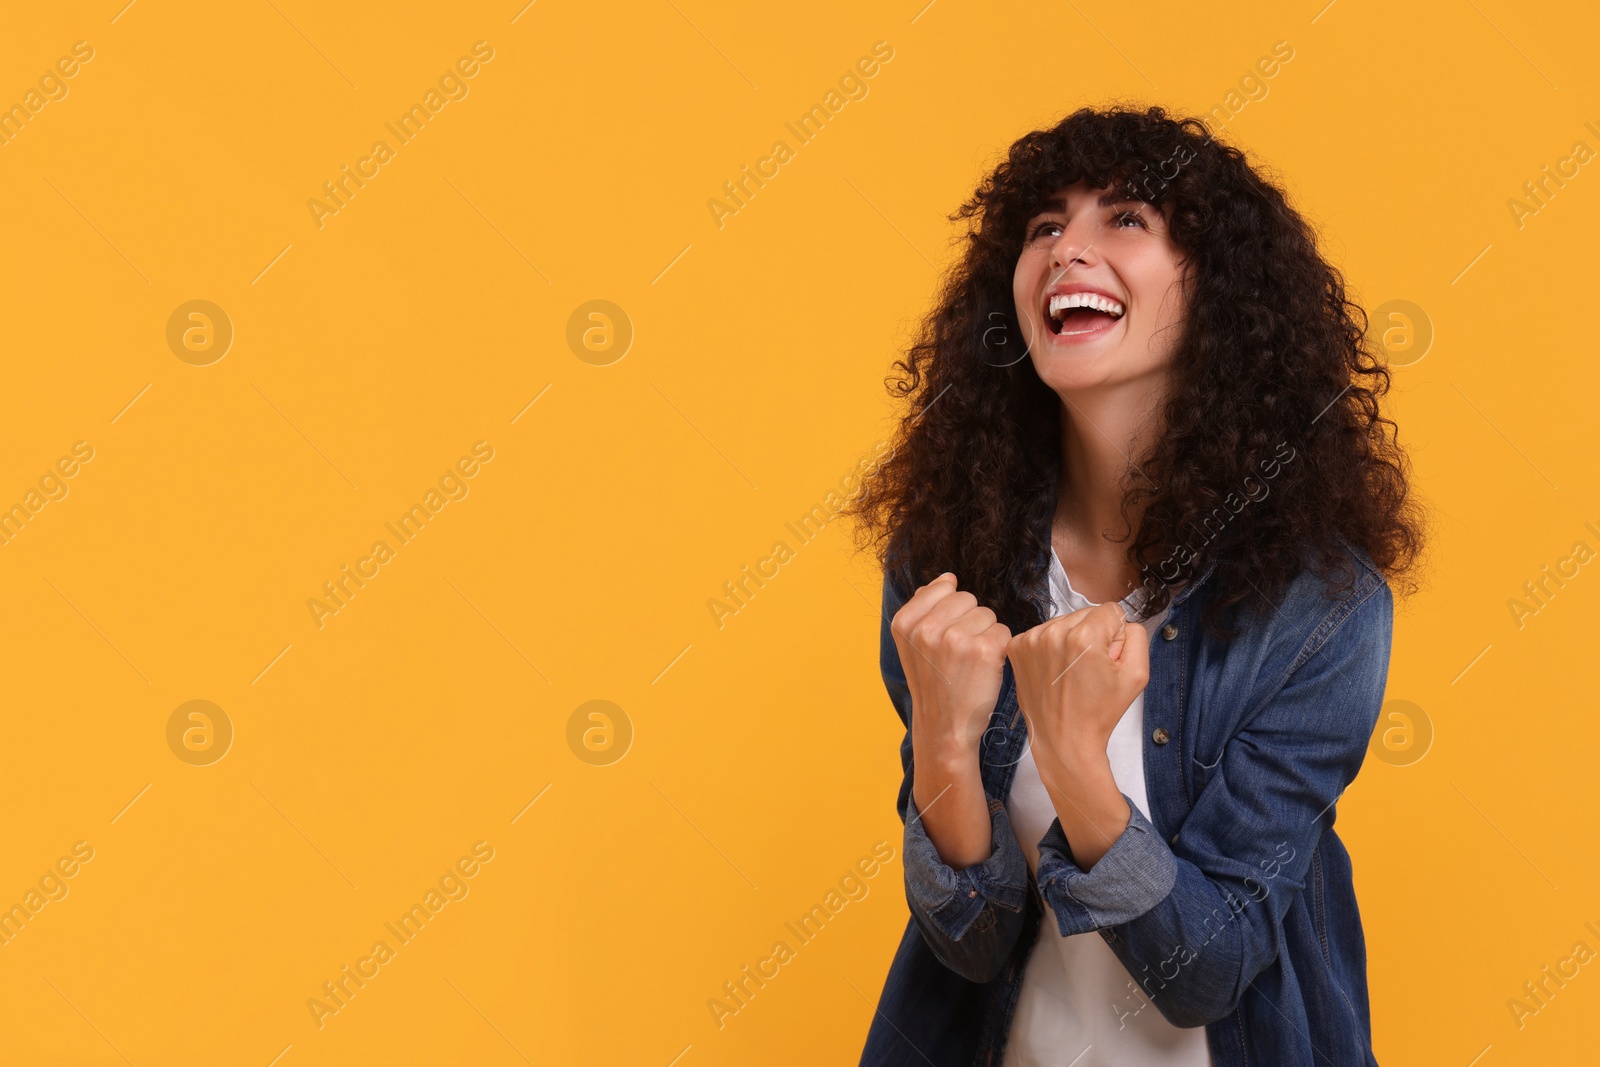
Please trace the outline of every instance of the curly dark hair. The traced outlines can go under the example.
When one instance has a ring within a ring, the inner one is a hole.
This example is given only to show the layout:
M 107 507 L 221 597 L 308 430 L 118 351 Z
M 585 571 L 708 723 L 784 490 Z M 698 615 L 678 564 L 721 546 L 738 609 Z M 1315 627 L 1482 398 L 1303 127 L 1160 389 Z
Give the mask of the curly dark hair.
M 1123 486 L 1128 560 L 1144 578 L 1147 614 L 1167 606 L 1174 587 L 1217 563 L 1201 620 L 1213 637 L 1236 637 L 1241 612 L 1263 611 L 1306 565 L 1341 593 L 1352 577 L 1351 546 L 1407 593 L 1423 543 L 1424 513 L 1408 486 L 1409 464 L 1394 423 L 1380 414 L 1379 399 L 1390 387 L 1389 371 L 1367 338 L 1367 314 L 1346 296 L 1342 275 L 1318 253 L 1315 233 L 1276 185 L 1253 170 L 1242 151 L 1215 139 L 1201 118 L 1170 118 L 1161 107 L 1114 106 L 1076 110 L 1054 127 L 1025 134 L 949 220 L 968 220 L 963 254 L 944 277 L 937 304 L 887 384 L 892 395 L 912 398 L 895 431 L 894 446 L 840 513 L 854 516 L 857 548 L 873 547 L 884 568 L 907 593 L 947 570 L 1016 633 L 1044 621 L 1038 590 L 1060 486 L 1061 400 L 1023 356 L 1011 282 L 1028 222 L 1058 191 L 1081 180 L 1170 210 L 1169 237 L 1192 264 L 1193 285 L 1152 450 L 1129 467 Z

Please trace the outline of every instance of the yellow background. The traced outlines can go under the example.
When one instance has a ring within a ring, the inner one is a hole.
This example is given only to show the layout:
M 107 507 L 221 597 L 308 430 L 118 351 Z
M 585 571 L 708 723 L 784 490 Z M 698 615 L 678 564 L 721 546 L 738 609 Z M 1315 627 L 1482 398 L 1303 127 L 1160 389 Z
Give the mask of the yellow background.
M 1591 1056 L 1600 967 L 1588 965 L 1519 1029 L 1506 1003 L 1600 924 L 1591 617 L 1600 583 L 1587 566 L 1519 628 L 1506 603 L 1600 524 L 1594 463 L 1594 260 L 1600 178 L 1591 162 L 1520 229 L 1506 203 L 1600 125 L 1592 50 L 1600 22 L 1589 5 L 1304 3 L 1160 6 L 819 3 L 779 12 L 715 2 L 379 4 L 107 2 L 13 6 L 0 39 L 0 104 L 19 100 L 81 39 L 95 54 L 0 152 L 5 388 L 0 393 L 0 506 L 20 502 L 80 439 L 95 453 L 0 553 L 7 705 L 0 794 L 6 821 L 0 905 L 19 900 L 80 840 L 95 854 L 0 952 L 0 1062 L 24 1064 L 854 1064 L 905 915 L 895 804 L 900 728 L 877 673 L 879 575 L 837 522 L 801 548 L 786 531 L 887 435 L 893 410 L 881 383 L 952 257 L 950 213 L 1014 138 L 1082 104 L 1123 98 L 1209 113 L 1281 39 L 1295 54 L 1220 130 L 1281 176 L 1366 307 L 1406 299 L 1433 323 L 1432 350 L 1398 371 L 1392 405 L 1438 523 L 1426 591 L 1398 608 L 1389 696 L 1417 705 L 1434 735 L 1422 759 L 1371 759 L 1339 807 L 1367 929 L 1376 1050 L 1384 1063 L 1570 1064 Z M 339 213 L 317 226 L 306 204 L 481 39 L 495 56 Z M 882 839 L 896 856 L 740 1013 L 717 1026 L 707 1005 Z M 481 439 L 495 457 L 321 629 L 306 606 Z M 495 857 L 320 1030 L 307 1005 L 480 840 Z M 224 308 L 236 335 L 222 360 L 194 367 L 167 347 L 168 316 L 195 298 Z M 224 759 L 192 767 L 167 747 L 168 717 L 190 699 L 215 702 L 236 732 Z M 568 318 L 591 299 L 618 304 L 635 332 L 622 359 L 596 367 L 567 345 Z M 568 744 L 568 718 L 587 700 L 613 701 L 634 732 L 620 761 L 590 766 Z M 895 54 L 810 145 L 785 130 L 881 39 Z M 795 156 L 721 229 L 706 203 L 782 138 Z M 706 604 L 782 539 L 796 555 L 720 629 Z

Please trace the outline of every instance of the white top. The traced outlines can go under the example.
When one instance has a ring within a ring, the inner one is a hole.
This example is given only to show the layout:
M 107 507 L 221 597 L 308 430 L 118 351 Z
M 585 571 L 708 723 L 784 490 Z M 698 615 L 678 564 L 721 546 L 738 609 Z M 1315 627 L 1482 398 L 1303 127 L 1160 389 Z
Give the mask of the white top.
M 1062 937 L 1048 907 L 1026 968 L 1005 1051 L 1005 1067 L 1211 1067 L 1205 1027 L 1177 1028 L 1165 1019 L 1097 931 Z M 1030 746 L 1019 761 L 1007 804 L 1008 814 L 1031 871 L 1037 869 L 1038 843 L 1057 815 L 1036 769 Z M 1121 717 L 1106 748 L 1116 785 L 1149 817 L 1143 758 L 1143 691 Z M 1062 563 L 1052 549 L 1049 578 L 1053 618 L 1093 605 L 1071 587 Z M 1142 598 L 1137 590 L 1120 602 L 1129 618 L 1136 618 Z M 1166 616 L 1166 611 L 1142 624 L 1152 632 Z

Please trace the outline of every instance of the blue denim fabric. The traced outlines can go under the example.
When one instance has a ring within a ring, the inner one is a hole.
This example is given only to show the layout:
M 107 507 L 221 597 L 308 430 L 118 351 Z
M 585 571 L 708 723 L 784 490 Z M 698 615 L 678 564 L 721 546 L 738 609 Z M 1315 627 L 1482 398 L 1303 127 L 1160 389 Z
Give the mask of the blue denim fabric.
M 1211 639 L 1197 622 L 1209 588 L 1210 567 L 1175 594 L 1166 625 L 1152 637 L 1144 711 L 1144 762 L 1150 819 L 1130 799 L 1131 823 L 1088 873 L 1078 869 L 1058 819 L 1041 839 L 1037 880 L 1030 872 L 1003 803 L 1028 740 L 1009 662 L 979 756 L 995 844 L 989 859 L 958 872 L 940 861 L 912 799 L 911 697 L 888 624 L 910 594 L 885 578 L 879 666 L 890 697 L 907 730 L 900 749 L 903 777 L 897 807 L 904 823 L 904 871 L 910 920 L 887 977 L 860 1062 L 865 1067 L 999 1067 L 1029 954 L 1046 915 L 1063 935 L 1098 931 L 1154 1007 L 1177 1027 L 1204 1026 L 1215 1067 L 1376 1067 L 1371 1042 L 1365 947 L 1348 854 L 1333 829 L 1337 800 L 1359 771 L 1383 703 L 1391 647 L 1393 598 L 1388 584 L 1360 549 L 1348 549 L 1357 579 L 1345 599 L 1333 599 L 1313 571 L 1299 574 L 1269 616 L 1227 643 Z

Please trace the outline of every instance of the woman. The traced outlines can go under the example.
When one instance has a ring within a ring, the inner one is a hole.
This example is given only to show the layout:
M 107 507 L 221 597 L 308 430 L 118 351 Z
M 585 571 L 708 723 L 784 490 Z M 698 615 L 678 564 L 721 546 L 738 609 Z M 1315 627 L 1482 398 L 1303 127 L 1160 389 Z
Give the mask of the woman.
M 1396 584 L 1413 572 L 1424 534 L 1393 423 L 1378 412 L 1390 378 L 1365 341 L 1365 317 L 1284 195 L 1196 120 L 1118 108 L 1082 111 L 1021 139 L 953 218 L 971 220 L 965 249 L 895 384 L 912 401 L 892 452 L 851 507 L 885 566 L 882 677 L 906 729 L 899 797 L 910 922 L 890 970 L 861 1063 L 1008 1066 L 1373 1064 L 1363 937 L 1348 854 L 1333 829 L 1339 797 L 1358 772 L 1384 698 Z

